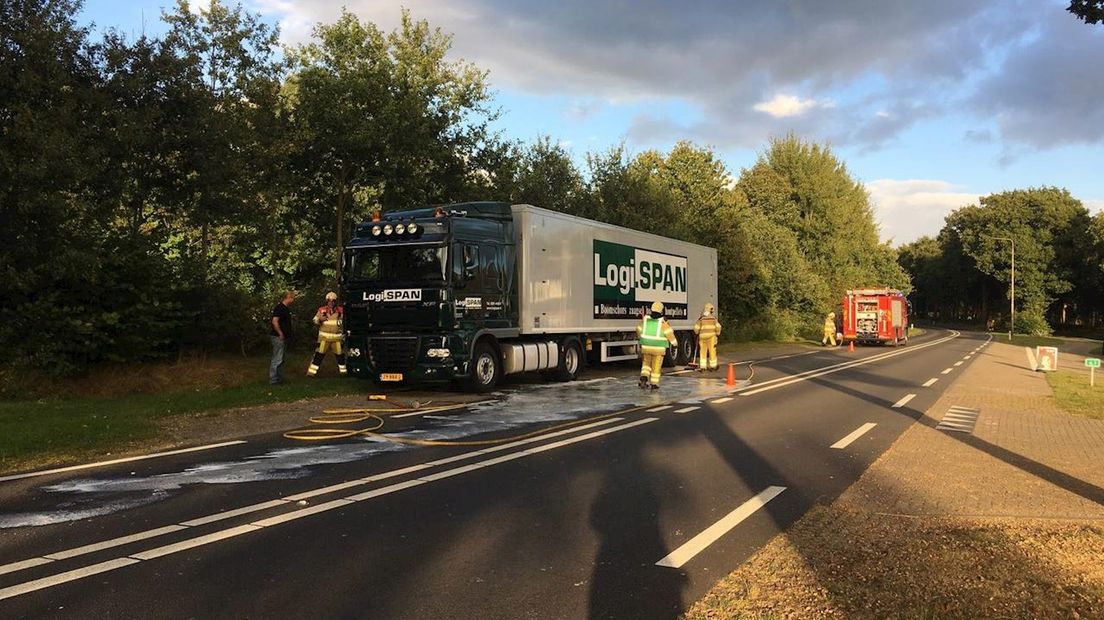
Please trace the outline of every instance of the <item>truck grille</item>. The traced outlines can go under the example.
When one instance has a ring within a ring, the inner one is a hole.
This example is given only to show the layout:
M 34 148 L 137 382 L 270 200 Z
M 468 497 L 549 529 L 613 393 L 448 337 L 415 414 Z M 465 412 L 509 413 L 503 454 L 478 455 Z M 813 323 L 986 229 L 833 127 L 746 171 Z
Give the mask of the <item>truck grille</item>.
M 419 349 L 419 337 L 376 337 L 369 339 L 368 350 L 372 366 L 378 372 L 405 372 L 410 370 L 414 367 Z

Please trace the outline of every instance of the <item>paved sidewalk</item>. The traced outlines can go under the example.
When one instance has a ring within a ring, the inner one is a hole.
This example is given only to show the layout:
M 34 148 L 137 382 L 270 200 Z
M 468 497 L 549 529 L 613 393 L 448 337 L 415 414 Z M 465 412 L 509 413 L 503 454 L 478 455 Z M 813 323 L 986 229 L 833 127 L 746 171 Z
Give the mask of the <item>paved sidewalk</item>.
M 1024 348 L 994 341 L 981 352 L 921 420 L 904 434 L 839 500 L 845 507 L 903 515 L 1003 517 L 1104 520 L 1104 421 L 1068 414 L 1056 408 L 1044 374 L 1028 370 Z M 974 407 L 981 411 L 973 435 L 935 430 L 941 416 L 952 406 Z

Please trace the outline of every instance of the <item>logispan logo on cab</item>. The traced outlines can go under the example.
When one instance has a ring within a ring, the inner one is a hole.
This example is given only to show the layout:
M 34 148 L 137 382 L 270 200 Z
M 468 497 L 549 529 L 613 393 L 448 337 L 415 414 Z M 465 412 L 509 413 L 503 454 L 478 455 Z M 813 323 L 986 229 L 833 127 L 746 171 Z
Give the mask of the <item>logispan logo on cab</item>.
M 391 289 L 373 293 L 363 292 L 363 301 L 380 302 L 420 301 L 422 300 L 422 289 Z

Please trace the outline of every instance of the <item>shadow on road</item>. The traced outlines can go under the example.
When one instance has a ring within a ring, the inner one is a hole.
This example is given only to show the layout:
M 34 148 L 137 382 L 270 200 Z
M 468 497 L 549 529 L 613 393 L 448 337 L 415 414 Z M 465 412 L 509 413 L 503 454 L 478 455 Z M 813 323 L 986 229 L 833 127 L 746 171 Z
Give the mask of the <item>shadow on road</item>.
M 618 456 L 625 461 L 622 467 L 637 473 L 629 483 L 606 474 L 594 501 L 590 515 L 590 525 L 600 539 L 590 582 L 588 610 L 590 619 L 648 618 L 677 618 L 684 609 L 682 594 L 686 576 L 679 571 L 658 569 L 640 570 L 668 553 L 658 520 L 661 505 L 655 489 L 658 477 L 654 467 L 642 455 L 642 445 L 637 442 L 626 442 L 627 450 Z M 625 579 L 634 573 L 640 575 L 640 579 Z M 630 519 L 633 528 L 625 527 Z

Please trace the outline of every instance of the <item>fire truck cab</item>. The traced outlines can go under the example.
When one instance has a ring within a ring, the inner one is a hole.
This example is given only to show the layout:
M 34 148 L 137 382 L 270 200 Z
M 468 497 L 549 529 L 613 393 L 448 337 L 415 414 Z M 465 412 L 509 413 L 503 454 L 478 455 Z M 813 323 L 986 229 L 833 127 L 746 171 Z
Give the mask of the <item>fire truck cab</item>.
M 897 290 L 885 288 L 848 290 L 842 301 L 841 318 L 843 339 L 844 343 L 853 342 L 861 344 L 875 343 L 897 345 L 908 341 L 908 318 L 909 304 L 904 294 Z

